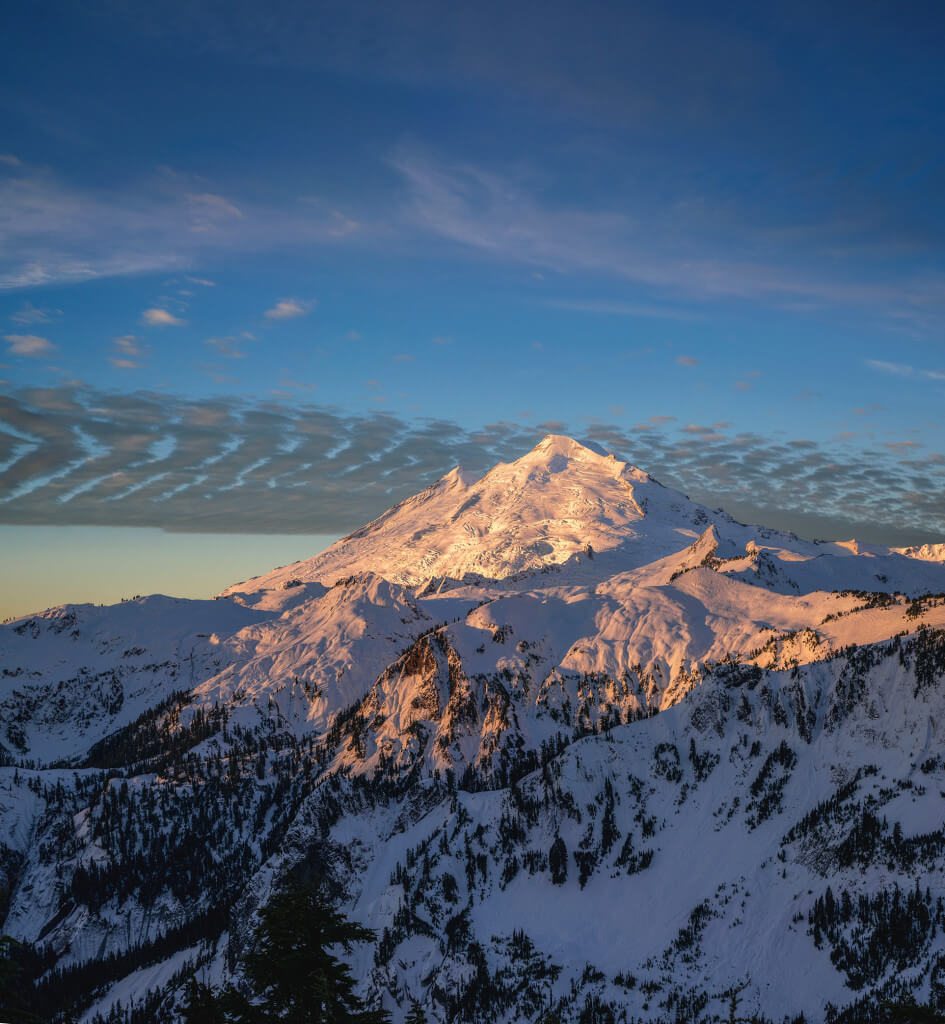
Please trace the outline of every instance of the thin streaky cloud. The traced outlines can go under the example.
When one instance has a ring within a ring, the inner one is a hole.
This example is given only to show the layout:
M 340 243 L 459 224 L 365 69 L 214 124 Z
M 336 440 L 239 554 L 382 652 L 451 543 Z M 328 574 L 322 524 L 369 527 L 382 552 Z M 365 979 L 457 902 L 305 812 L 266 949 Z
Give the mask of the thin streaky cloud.
M 880 372 L 896 376 L 912 376 L 915 372 L 914 366 L 881 360 L 870 359 L 865 362 L 869 367 Z
M 192 230 L 206 230 L 216 216 L 221 215 L 228 218 L 243 219 L 245 213 L 230 200 L 220 195 L 205 192 L 203 193 L 190 193 L 186 194 L 186 200 L 195 209 L 196 221 Z
M 890 319 L 945 318 L 945 278 L 941 273 L 910 278 L 898 270 L 883 284 L 830 273 L 813 274 L 810 266 L 815 254 L 807 251 L 802 259 L 768 235 L 746 238 L 740 248 L 724 244 L 732 225 L 721 235 L 717 223 L 702 228 L 683 219 L 666 223 L 670 212 L 628 207 L 571 207 L 543 202 L 515 178 L 482 166 L 452 164 L 409 149 L 400 149 L 389 158 L 390 167 L 403 179 L 405 199 L 399 216 L 404 226 L 484 257 L 562 273 L 578 273 L 631 281 L 666 294 L 702 301 L 754 301 L 791 310 L 800 301 L 806 313 L 826 307 L 878 308 Z M 762 245 L 782 258 L 764 262 L 754 251 Z M 681 218 L 687 204 L 679 203 L 676 216 Z
M 48 309 L 37 307 L 27 301 L 21 309 L 10 315 L 10 320 L 21 325 L 26 325 L 38 323 L 47 323 L 62 315 L 62 311 L 58 309 Z
M 692 321 L 702 319 L 700 313 L 680 308 L 639 303 L 615 301 L 579 300 L 549 300 L 543 304 L 551 308 L 596 315 L 676 320 L 681 321 Z
M 900 377 L 913 377 L 936 381 L 945 381 L 945 371 L 941 370 L 922 368 L 918 368 L 912 365 L 881 360 L 869 359 L 865 362 L 869 368 L 885 374 Z
M 346 217 L 320 203 L 291 200 L 269 205 L 192 188 L 195 182 L 180 174 L 166 173 L 105 189 L 76 185 L 49 171 L 11 168 L 12 173 L 0 177 L 0 291 L 75 283 L 154 272 L 187 271 L 206 261 L 216 264 L 221 254 L 251 254 L 287 248 L 345 244 L 368 233 L 364 217 Z M 213 286 L 209 279 L 196 274 L 193 283 Z

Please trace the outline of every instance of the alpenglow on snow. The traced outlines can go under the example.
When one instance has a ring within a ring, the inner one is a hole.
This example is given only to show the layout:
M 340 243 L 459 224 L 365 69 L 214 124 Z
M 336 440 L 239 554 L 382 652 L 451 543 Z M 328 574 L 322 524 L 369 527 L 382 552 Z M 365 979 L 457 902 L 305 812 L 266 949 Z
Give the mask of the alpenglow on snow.
M 362 998 L 401 1024 L 418 1006 L 430 1022 L 611 1021 L 874 1021 L 883 1002 L 945 1005 L 945 547 L 891 549 L 846 542 L 813 543 L 705 508 L 597 447 L 552 434 L 521 458 L 475 479 L 458 469 L 310 559 L 232 586 L 212 602 L 149 596 L 109 608 L 67 605 L 0 626 L 0 930 L 45 957 L 36 1000 L 87 1024 L 121 1019 L 133 1007 L 170 1022 L 181 1020 L 190 980 L 239 986 L 256 916 L 290 872 L 303 868 L 321 880 L 342 912 L 376 936 L 345 954 Z

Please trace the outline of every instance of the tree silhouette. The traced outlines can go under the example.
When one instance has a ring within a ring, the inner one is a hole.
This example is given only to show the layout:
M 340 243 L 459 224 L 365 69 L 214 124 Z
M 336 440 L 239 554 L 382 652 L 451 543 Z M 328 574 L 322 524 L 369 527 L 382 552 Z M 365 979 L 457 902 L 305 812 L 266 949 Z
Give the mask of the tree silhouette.
M 568 858 L 567 849 L 563 840 L 560 836 L 557 836 L 552 845 L 549 851 L 549 864 L 552 882 L 557 885 L 564 884 L 567 877 L 567 864 Z
M 930 1006 L 916 1003 L 914 998 L 910 997 L 903 1001 L 895 1003 L 886 1002 L 882 1005 L 885 1012 L 884 1020 L 890 1024 L 945 1024 L 945 1015 Z
M 342 949 L 349 953 L 353 944 L 373 940 L 374 932 L 341 916 L 327 901 L 317 887 L 311 883 L 293 880 L 284 886 L 260 913 L 260 922 L 255 932 L 253 947 L 244 960 L 244 973 L 252 992 L 251 999 L 230 986 L 220 995 L 209 995 L 203 986 L 194 984 L 191 989 L 188 1022 L 242 1024 L 386 1024 L 390 1016 L 383 1010 L 369 1010 L 355 992 L 355 981 L 348 966 L 332 950 Z
M 30 947 L 8 936 L 0 936 L 0 1017 L 11 1024 L 38 1024 L 43 1019 L 28 1009 L 34 977 L 38 972 L 36 955 Z
M 405 1024 L 427 1024 L 427 1017 L 422 1007 L 418 1001 L 413 1000 L 408 1015 L 405 1020 Z
M 187 1001 L 183 1009 L 183 1024 L 226 1024 L 227 1019 L 222 1002 L 215 994 L 211 987 L 198 981 L 193 976 L 189 983 L 187 991 Z

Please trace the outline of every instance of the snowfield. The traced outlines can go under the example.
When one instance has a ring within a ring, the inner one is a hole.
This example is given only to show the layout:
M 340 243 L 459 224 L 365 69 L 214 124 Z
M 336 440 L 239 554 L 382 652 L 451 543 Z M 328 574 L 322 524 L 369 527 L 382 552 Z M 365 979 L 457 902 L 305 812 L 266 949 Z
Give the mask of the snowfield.
M 903 549 L 806 541 L 704 508 L 607 452 L 552 434 L 522 458 L 474 480 L 458 469 L 315 557 L 233 586 L 212 602 L 149 597 L 108 608 L 69 605 L 0 626 L 0 929 L 47 952 L 49 991 L 70 992 L 77 1016 L 89 1023 L 146 1001 L 156 1020 L 177 1020 L 186 979 L 235 980 L 256 912 L 286 869 L 305 862 L 326 883 L 349 915 L 377 932 L 350 957 L 362 993 L 402 1022 L 415 999 L 436 1022 L 601 1021 L 723 1021 L 732 1013 L 775 1021 L 867 1022 L 885 997 L 945 1002 L 945 544 Z

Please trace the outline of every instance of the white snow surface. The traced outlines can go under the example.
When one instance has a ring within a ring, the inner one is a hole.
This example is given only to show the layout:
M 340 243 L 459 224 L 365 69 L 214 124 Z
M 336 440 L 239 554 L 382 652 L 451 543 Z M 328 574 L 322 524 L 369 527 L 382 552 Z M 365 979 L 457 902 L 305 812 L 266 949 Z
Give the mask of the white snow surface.
M 469 932 L 492 971 L 525 971 L 508 943 L 519 929 L 560 973 L 537 986 L 570 1022 L 592 992 L 641 1020 L 673 1019 L 662 1003 L 675 989 L 713 993 L 702 1021 L 727 1012 L 717 993 L 748 978 L 745 1003 L 779 1021 L 790 1012 L 820 1021 L 827 1001 L 842 1007 L 857 994 L 808 932 L 807 914 L 827 883 L 855 894 L 920 883 L 945 896 L 942 852 L 908 869 L 877 861 L 825 875 L 815 853 L 789 830 L 844 785 L 911 837 L 945 826 L 944 687 L 927 665 L 945 621 L 945 544 L 893 549 L 847 541 L 817 544 L 708 510 L 602 450 L 551 434 L 526 455 L 475 480 L 458 469 L 315 557 L 232 587 L 213 602 L 149 597 L 111 607 L 64 606 L 1 626 L 0 630 L 0 817 L 0 880 L 12 894 L 0 930 L 56 949 L 59 965 L 77 964 L 152 941 L 212 906 L 219 893 L 127 895 L 93 906 L 67 895 L 74 871 L 118 865 L 128 849 L 173 851 L 198 826 L 171 818 L 155 827 L 153 807 L 184 807 L 214 791 L 181 757 L 247 780 L 239 804 L 221 800 L 204 824 L 210 862 L 241 865 L 237 926 L 214 944 L 183 935 L 179 949 L 128 968 L 82 1018 L 166 985 L 168 1020 L 174 1020 L 173 976 L 191 961 L 214 980 L 228 977 L 252 914 L 281 870 L 327 842 L 329 872 L 352 917 L 399 938 L 386 960 L 370 945 L 351 955 L 363 991 L 402 1021 L 414 997 L 437 1023 L 450 1019 L 434 991 L 465 992 L 473 953 L 443 936 Z M 93 768 L 87 752 L 120 729 L 139 729 L 142 715 L 170 698 L 182 702 L 166 719 L 167 738 L 201 726 L 201 715 L 225 714 L 226 730 L 196 732 L 187 752 L 146 763 Z M 132 809 L 121 844 L 104 825 L 104 794 L 124 788 Z M 905 973 L 924 997 L 936 956 L 945 955 L 943 932 Z M 602 848 L 605 805 L 619 836 L 581 883 L 575 853 Z M 567 881 L 549 881 L 548 849 L 559 835 L 570 853 Z M 500 1021 L 535 1019 L 524 985 Z M 396 796 L 366 798 L 357 780 L 382 780 Z M 678 938 L 704 903 L 694 951 Z M 771 762 L 782 743 L 790 749 L 791 768 Z M 869 983 L 879 987 L 898 975 L 892 966 Z M 778 810 L 759 811 L 759 786 Z

